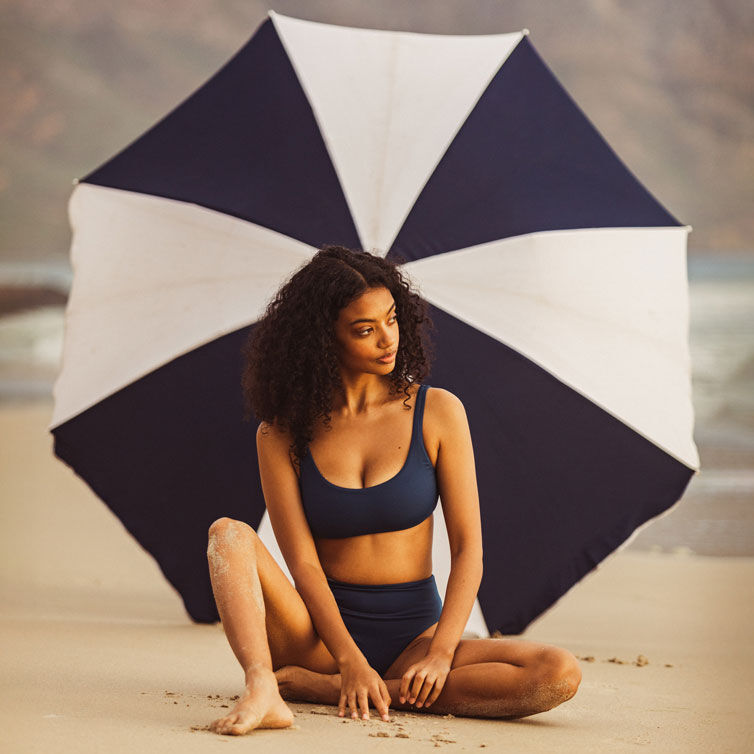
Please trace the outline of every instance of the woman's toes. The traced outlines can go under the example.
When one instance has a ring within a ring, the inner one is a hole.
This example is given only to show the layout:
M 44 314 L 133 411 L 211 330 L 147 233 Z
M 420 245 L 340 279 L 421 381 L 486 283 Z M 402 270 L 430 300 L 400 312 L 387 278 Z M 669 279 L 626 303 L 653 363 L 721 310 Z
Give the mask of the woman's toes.
M 230 733 L 233 726 L 238 724 L 238 714 L 230 714 L 230 715 L 217 719 L 210 724 L 209 729 L 213 732 L 220 734 L 225 734 Z

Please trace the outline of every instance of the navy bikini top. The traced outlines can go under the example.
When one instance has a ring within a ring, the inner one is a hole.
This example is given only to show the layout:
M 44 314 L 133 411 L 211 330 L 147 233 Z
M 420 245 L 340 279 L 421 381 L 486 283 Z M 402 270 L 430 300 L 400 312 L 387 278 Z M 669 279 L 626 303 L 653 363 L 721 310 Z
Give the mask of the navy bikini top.
M 397 474 L 385 482 L 365 488 L 350 488 L 337 486 L 325 479 L 319 471 L 309 450 L 301 460 L 299 484 L 304 511 L 313 536 L 327 538 L 340 538 L 406 529 L 421 523 L 434 511 L 438 498 L 435 471 L 424 446 L 422 429 L 424 408 L 427 385 L 422 384 L 416 397 L 410 446 L 404 465 Z

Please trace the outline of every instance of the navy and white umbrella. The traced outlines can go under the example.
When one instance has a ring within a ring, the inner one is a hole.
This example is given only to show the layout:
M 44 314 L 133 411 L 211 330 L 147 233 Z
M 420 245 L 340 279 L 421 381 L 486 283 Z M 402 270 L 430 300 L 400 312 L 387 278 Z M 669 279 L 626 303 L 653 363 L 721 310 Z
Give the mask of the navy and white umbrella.
M 438 355 L 428 383 L 455 392 L 466 406 L 474 445 L 484 532 L 484 575 L 469 629 L 517 634 L 603 559 L 678 500 L 700 464 L 694 443 L 688 342 L 687 227 L 671 215 L 624 165 L 545 65 L 524 31 L 477 36 L 448 36 L 341 27 L 270 14 L 250 40 L 208 81 L 143 135 L 76 184 L 69 202 L 74 276 L 67 312 L 62 366 L 54 388 L 54 452 L 90 486 L 156 560 L 195 621 L 218 620 L 206 563 L 207 526 L 226 515 L 252 524 L 280 560 L 265 513 L 255 451 L 256 422 L 242 422 L 241 347 L 278 286 L 324 244 L 335 243 L 407 259 L 404 268 L 431 306 Z M 436 572 L 441 583 L 448 577 L 442 516 L 437 514 Z

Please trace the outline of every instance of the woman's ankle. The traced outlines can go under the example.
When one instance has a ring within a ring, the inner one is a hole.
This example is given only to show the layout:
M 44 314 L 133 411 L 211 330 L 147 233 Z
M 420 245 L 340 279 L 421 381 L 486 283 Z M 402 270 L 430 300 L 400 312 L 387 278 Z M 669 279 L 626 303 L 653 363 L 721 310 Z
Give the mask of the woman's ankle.
M 341 680 L 340 674 L 323 674 L 298 666 L 285 666 L 275 671 L 281 696 L 285 699 L 291 699 L 316 703 L 336 705 L 339 701 Z
M 255 662 L 247 665 L 244 669 L 245 683 L 247 685 L 263 676 L 274 675 L 271 667 L 261 662 Z

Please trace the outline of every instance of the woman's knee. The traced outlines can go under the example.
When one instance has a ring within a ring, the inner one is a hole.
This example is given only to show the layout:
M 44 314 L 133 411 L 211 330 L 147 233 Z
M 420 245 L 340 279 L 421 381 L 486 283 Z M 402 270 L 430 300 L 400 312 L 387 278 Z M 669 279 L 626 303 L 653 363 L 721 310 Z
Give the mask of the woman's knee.
M 252 540 L 256 537 L 256 533 L 253 528 L 244 522 L 227 517 L 222 517 L 215 520 L 210 526 L 208 532 L 209 542 L 221 543 L 228 546 L 233 546 L 251 538 Z
M 228 517 L 220 517 L 210 524 L 208 532 L 211 535 L 226 535 L 230 532 L 241 531 L 245 531 L 245 529 L 254 530 L 249 525 L 244 522 Z
M 582 678 L 582 673 L 577 659 L 570 651 L 556 647 L 548 647 L 543 649 L 535 670 L 538 684 L 551 690 L 554 703 L 558 704 L 573 697 L 577 691 Z
M 253 529 L 243 522 L 226 517 L 222 517 L 216 520 L 210 525 L 208 534 L 207 557 L 213 584 L 220 577 L 227 574 L 232 568 L 241 567 L 246 570 L 257 567 L 257 550 L 255 540 L 256 534 Z
M 528 676 L 523 686 L 519 709 L 511 714 L 509 698 L 499 699 L 500 707 L 494 716 L 506 719 L 514 719 L 551 710 L 574 696 L 581 680 L 581 670 L 575 657 L 568 651 L 552 646 L 546 646 L 539 651 L 534 662 L 527 666 Z

